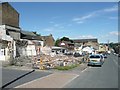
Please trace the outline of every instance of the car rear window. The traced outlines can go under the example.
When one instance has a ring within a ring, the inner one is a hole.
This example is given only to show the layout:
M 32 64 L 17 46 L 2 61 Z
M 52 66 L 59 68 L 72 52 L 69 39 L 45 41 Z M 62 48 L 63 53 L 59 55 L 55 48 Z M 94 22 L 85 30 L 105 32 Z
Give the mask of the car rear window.
M 94 55 L 90 56 L 90 58 L 100 58 L 100 56 L 98 55 Z

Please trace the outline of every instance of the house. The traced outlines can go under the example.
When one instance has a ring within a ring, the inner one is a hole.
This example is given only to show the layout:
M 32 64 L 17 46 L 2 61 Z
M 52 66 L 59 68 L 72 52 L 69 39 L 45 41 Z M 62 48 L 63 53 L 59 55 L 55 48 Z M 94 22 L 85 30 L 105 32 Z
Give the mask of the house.
M 54 46 L 55 41 L 51 33 L 50 35 L 46 36 L 41 36 L 42 39 L 44 43 L 44 46 L 49 46 L 50 47 Z
M 50 46 L 48 47 L 54 46 L 54 39 L 52 35 L 53 34 L 51 34 L 47 36 L 42 36 L 36 35 L 36 34 L 32 32 L 26 31 L 21 30 L 20 26 L 19 25 L 19 20 L 20 14 L 7 2 L 5 2 L 0 4 L 0 22 L 1 20 L 0 25 L 1 29 L 0 30 L 1 32 L 0 33 L 5 33 L 0 35 L 2 35 L 0 39 L 0 43 L 1 43 L 0 47 L 0 51 L 3 51 L 1 52 L 0 53 L 3 55 L 4 52 L 4 56 L 8 56 L 9 55 L 5 53 L 11 51 L 11 57 L 15 58 L 16 57 L 20 56 L 21 55 L 35 55 L 40 54 L 41 48 L 44 46 Z M 26 51 L 32 51 L 32 54 L 29 54 L 31 53 Z M 5 46 L 6 44 L 6 47 L 3 48 L 3 46 Z M 26 54 L 23 53 L 28 53 Z M 36 50 L 36 54 L 35 52 Z M 8 48 L 9 47 L 11 48 Z M 5 51 L 6 50 L 8 51 Z
M 25 46 L 21 47 L 22 49 L 21 50 L 23 51 L 20 51 L 20 48 L 18 48 L 20 52 L 25 52 L 21 54 L 28 56 L 33 56 L 31 55 L 35 56 L 39 54 L 40 54 L 41 50 L 41 48 L 43 48 L 44 43 L 41 38 L 41 37 L 35 34 L 34 32 L 26 31 L 21 30 L 21 41 L 26 41 L 27 43 L 27 45 L 24 45 Z M 23 45 L 21 45 L 19 43 L 20 46 L 19 47 Z
M 74 50 L 74 43 L 73 43 L 70 41 L 61 41 L 59 45 L 61 47 L 63 47 L 69 50 Z
M 0 61 L 4 61 L 10 59 L 12 52 L 11 53 L 12 47 L 13 38 L 7 35 L 6 36 L 6 31 L 1 25 L 0 28 Z
M 66 53 L 67 50 L 65 49 L 67 48 L 53 46 L 52 48 L 52 52 L 56 53 L 57 54 L 62 53 Z
M 1 19 L 0 17 L 1 22 L 0 25 L 1 25 L 5 28 L 6 32 L 6 34 L 10 36 L 15 40 L 19 40 L 20 38 L 20 30 L 21 30 L 19 26 L 19 13 L 7 2 L 1 4 L 1 9 L 0 9 L 2 13 L 0 15 Z
M 11 52 L 11 53 L 10 57 L 14 57 L 15 59 L 16 55 L 16 41 L 20 39 L 20 30 L 21 30 L 19 26 L 19 13 L 7 2 L 3 3 L 1 3 L 0 6 L 0 22 L 1 20 L 0 25 L 1 28 L 0 29 L 1 33 L 5 33 L 0 35 L 3 35 L 1 36 L 2 38 L 1 37 L 2 42 L 1 40 L 2 46 L 0 48 L 0 52 L 2 49 L 2 53 L 4 50 L 4 53 L 5 51 L 4 56 L 9 56 L 7 52 Z M 3 47 L 5 43 L 3 42 L 6 42 L 6 47 Z M 10 58 L 5 58 L 5 60 L 7 60 Z M 8 48 L 9 47 L 11 48 Z
M 21 39 L 25 39 L 32 40 L 41 39 L 41 37 L 39 38 L 38 39 L 37 35 L 32 32 L 28 31 L 25 31 L 21 30 L 20 34 L 21 32 Z
M 99 51 L 99 53 L 102 52 L 107 52 L 109 50 L 107 45 L 99 45 L 98 53 Z
M 8 2 L 4 2 L 0 4 L 0 8 L 2 9 L 0 9 L 2 12 L 1 16 L 2 14 L 2 19 L 1 17 L 2 21 L 0 24 L 5 25 L 9 25 L 15 27 L 19 27 L 19 14 Z
M 97 39 L 74 39 L 73 41 L 75 45 L 75 47 L 80 47 L 81 45 L 84 46 L 91 46 L 95 49 L 98 49 L 99 46 L 98 41 Z

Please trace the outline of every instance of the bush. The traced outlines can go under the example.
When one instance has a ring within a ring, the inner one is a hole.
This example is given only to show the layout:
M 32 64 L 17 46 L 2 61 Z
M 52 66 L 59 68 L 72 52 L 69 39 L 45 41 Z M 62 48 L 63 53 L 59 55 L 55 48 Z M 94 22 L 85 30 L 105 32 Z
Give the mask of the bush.
M 77 64 L 72 64 L 74 65 L 66 66 L 59 66 L 54 69 L 61 70 L 68 70 L 74 68 L 78 66 Z

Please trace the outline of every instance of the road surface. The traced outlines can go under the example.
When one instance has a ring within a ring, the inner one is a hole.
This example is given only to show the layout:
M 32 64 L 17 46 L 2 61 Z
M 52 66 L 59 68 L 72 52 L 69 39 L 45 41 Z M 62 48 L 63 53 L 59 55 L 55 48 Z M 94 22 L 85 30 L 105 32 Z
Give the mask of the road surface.
M 118 88 L 118 57 L 112 54 L 110 55 L 109 55 L 107 59 L 105 61 L 102 67 L 91 67 L 91 66 L 86 69 L 80 73 L 82 74 L 78 75 L 80 76 L 78 77 L 71 82 L 69 83 L 65 86 L 63 87 L 66 88 Z
M 52 73 L 39 71 L 35 71 L 23 77 L 12 83 L 6 87 L 4 88 L 12 88 L 17 86 L 31 81 L 37 79 L 48 75 Z M 22 75 L 26 74 L 27 73 L 31 71 L 20 70 L 8 69 L 2 69 L 2 86 L 15 79 Z

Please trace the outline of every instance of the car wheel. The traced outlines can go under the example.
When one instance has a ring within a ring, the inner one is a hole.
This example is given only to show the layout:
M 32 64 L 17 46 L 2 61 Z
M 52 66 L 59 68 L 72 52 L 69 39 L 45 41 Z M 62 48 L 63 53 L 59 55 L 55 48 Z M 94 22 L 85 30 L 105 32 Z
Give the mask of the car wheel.
M 87 66 L 90 66 L 88 63 Z
M 102 67 L 102 65 L 99 65 L 99 67 Z

